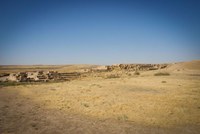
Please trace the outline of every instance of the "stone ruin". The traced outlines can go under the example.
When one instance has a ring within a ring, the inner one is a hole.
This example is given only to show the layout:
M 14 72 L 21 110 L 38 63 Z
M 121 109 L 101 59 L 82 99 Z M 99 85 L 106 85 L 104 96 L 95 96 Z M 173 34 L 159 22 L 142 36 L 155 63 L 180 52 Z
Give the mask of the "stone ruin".
M 115 65 L 107 66 L 107 70 L 109 71 L 118 70 L 133 71 L 143 71 L 154 70 L 163 69 L 167 67 L 169 65 L 165 64 L 119 64 Z
M 75 72 L 69 73 L 59 73 L 55 71 L 50 71 L 46 72 L 42 71 L 38 71 L 36 72 L 27 72 L 11 73 L 10 74 L 8 73 L 0 74 L 0 82 L 6 82 L 10 81 L 17 82 L 40 82 L 57 81 L 67 81 L 79 78 L 80 77 L 80 73 Z
M 79 77 L 84 76 L 85 73 L 102 72 L 107 72 L 116 70 L 119 71 L 142 71 L 155 70 L 167 68 L 168 64 L 115 64 L 117 65 L 103 66 L 99 66 L 95 68 L 85 70 L 85 68 L 83 71 L 68 73 L 59 73 L 55 71 L 41 71 L 29 72 L 9 73 L 0 74 L 0 82 L 6 82 L 10 81 L 19 82 L 39 82 L 58 81 L 67 81 L 79 78 Z
M 169 64 L 113 64 L 115 65 L 101 66 L 100 66 L 88 69 L 83 69 L 78 72 L 83 73 L 101 72 L 107 72 L 116 70 L 117 71 L 142 71 L 157 70 L 166 68 Z

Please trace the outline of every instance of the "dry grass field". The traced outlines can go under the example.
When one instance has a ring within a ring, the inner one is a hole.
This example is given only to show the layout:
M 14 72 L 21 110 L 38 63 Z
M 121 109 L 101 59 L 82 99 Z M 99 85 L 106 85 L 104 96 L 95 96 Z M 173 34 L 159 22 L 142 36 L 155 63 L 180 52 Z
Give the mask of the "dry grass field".
M 1 66 L 0 67 L 0 73 L 14 73 L 18 72 L 31 71 L 52 71 L 50 70 L 61 72 L 71 72 L 82 69 L 86 69 L 91 68 L 96 66 L 94 65 L 3 65 Z
M 104 133 L 109 134 L 180 134 L 200 134 L 200 61 L 187 62 L 172 64 L 166 69 L 142 72 L 138 75 L 118 71 L 110 72 L 93 73 L 85 77 L 73 81 L 56 83 L 47 83 L 30 85 L 4 86 L 0 86 L 0 133 L 3 134 L 86 134 L 100 134 Z M 1 67 L 1 72 L 5 72 L 9 70 L 7 67 Z M 90 65 L 78 67 L 72 66 L 76 69 L 90 67 Z M 63 68 L 57 67 L 56 70 L 63 71 Z M 162 75 L 167 73 L 169 75 Z M 111 77 L 117 75 L 118 77 Z M 49 68 L 50 66 L 44 67 Z

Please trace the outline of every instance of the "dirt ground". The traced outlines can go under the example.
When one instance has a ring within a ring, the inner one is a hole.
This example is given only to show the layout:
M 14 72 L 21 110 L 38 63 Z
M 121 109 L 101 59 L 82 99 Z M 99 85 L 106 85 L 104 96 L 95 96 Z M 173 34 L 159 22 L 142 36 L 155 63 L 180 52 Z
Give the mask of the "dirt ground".
M 175 134 L 179 133 L 184 134 L 200 134 L 200 76 L 199 67 L 195 70 L 181 68 L 180 70 L 175 67 L 180 65 L 175 65 L 165 70 L 171 74 L 168 76 L 155 76 L 156 71 L 141 72 L 140 75 L 124 75 L 118 78 L 106 77 L 106 73 L 95 74 L 90 76 L 69 82 L 40 84 L 36 85 L 25 85 L 0 87 L 0 134 L 61 134 L 65 133 L 74 134 L 103 134 L 101 133 L 117 134 Z

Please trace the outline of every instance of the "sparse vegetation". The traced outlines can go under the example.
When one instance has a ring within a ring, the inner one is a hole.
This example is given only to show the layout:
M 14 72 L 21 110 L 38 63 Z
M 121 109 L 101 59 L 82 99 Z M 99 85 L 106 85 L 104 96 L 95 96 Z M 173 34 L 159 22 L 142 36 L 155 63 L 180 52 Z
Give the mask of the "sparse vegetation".
M 155 73 L 154 76 L 169 76 L 171 74 L 167 72 L 157 72 L 159 73 Z
M 110 74 L 112 75 L 107 75 L 106 77 L 107 79 L 116 78 L 120 78 L 120 75 L 118 74 Z
M 0 87 L 14 86 L 18 86 L 22 85 L 26 86 L 24 85 L 41 85 L 55 83 L 62 83 L 65 81 L 56 81 L 42 82 L 13 82 L 9 81 L 7 82 L 0 82 Z
M 140 75 L 140 72 L 136 71 L 135 71 L 134 75 Z
M 125 121 L 128 120 L 128 116 L 126 115 L 121 115 L 123 116 L 119 116 L 117 119 L 121 121 Z
M 128 73 L 127 74 L 128 76 L 132 76 L 132 74 Z
M 56 89 L 54 88 L 49 89 L 52 91 L 56 91 Z
M 82 103 L 82 104 L 84 107 L 88 107 L 90 106 L 86 103 Z
M 24 85 L 28 85 L 30 83 L 24 83 L 20 82 L 22 83 L 16 82 L 0 82 L 0 87 L 9 86 L 13 86 Z

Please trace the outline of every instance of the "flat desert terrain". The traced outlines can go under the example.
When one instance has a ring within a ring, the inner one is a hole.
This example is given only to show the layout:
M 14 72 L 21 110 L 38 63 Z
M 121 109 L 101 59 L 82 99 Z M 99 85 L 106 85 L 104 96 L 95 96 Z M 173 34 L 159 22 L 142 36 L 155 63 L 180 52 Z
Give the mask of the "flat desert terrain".
M 43 83 L 12 86 L 0 86 L 0 133 L 3 134 L 103 134 L 101 133 L 110 134 L 200 134 L 200 61 L 192 61 L 186 62 L 171 64 L 165 69 L 148 71 L 141 71 L 139 75 L 135 75 L 131 72 L 116 71 L 108 72 L 97 72 L 91 73 L 84 77 L 70 81 L 54 83 Z M 5 66 L 0 68 L 1 72 L 18 71 L 24 67 L 13 66 L 9 68 Z M 92 66 L 86 65 L 68 66 L 76 69 L 89 68 Z M 50 67 L 61 71 L 68 70 L 67 66 L 61 67 Z M 162 75 L 163 72 L 170 74 L 168 75 Z M 119 77 L 108 77 L 117 75 Z M 29 70 L 34 68 L 26 67 Z M 39 66 L 35 69 L 41 69 Z M 46 66 L 47 69 L 51 66 Z M 156 73 L 161 75 L 155 75 Z

